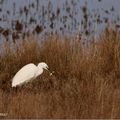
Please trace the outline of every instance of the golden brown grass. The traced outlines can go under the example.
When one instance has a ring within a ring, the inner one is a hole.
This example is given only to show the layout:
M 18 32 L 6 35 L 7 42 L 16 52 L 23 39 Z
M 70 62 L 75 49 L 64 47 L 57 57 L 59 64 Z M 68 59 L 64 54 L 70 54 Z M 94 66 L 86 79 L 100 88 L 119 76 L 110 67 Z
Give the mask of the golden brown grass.
M 104 33 L 100 36 L 99 40 L 92 42 L 87 50 L 84 49 L 83 44 L 81 44 L 81 40 L 76 39 L 72 40 L 68 39 L 68 37 L 62 38 L 61 39 L 56 36 L 50 36 L 40 43 L 35 40 L 26 40 L 16 45 L 6 41 L 3 45 L 3 53 L 0 57 L 0 112 L 7 112 L 8 114 L 7 118 L 75 118 L 120 118 L 120 55 L 120 35 L 114 30 L 110 29 L 106 29 Z M 11 80 L 15 73 L 23 66 L 28 63 L 32 62 L 36 64 L 42 61 L 48 63 L 50 69 L 55 71 L 54 76 L 50 77 L 46 72 L 35 80 L 27 84 L 22 86 L 15 89 L 11 88 Z

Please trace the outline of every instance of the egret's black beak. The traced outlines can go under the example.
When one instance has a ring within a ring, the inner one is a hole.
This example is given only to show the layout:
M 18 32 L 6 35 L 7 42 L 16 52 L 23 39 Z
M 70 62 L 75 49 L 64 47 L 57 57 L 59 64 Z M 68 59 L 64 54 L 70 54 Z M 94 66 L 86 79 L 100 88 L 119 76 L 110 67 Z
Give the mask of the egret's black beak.
M 49 67 L 44 68 L 50 73 L 51 73 L 49 69 Z
M 46 69 L 50 74 L 50 76 L 54 73 L 50 71 L 48 66 Z

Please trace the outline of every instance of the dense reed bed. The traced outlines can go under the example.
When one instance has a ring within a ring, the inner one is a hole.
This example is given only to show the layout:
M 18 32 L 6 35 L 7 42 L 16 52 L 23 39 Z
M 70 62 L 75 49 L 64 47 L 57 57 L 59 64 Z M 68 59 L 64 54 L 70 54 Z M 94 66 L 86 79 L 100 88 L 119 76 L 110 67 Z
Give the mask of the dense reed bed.
M 97 40 L 92 39 L 90 45 L 86 49 L 82 43 L 82 40 L 77 38 L 71 39 L 68 37 L 61 38 L 55 35 L 50 36 L 43 41 L 39 42 L 33 38 L 29 38 L 18 44 L 14 44 L 9 41 L 3 43 L 2 46 L 3 47 L 2 52 L 0 56 L 0 113 L 7 113 L 6 118 L 75 118 L 120 118 L 120 82 L 120 36 L 118 32 L 112 29 L 106 29 Z M 43 61 L 49 65 L 50 69 L 55 71 L 55 73 L 51 78 L 46 71 L 39 77 L 35 80 L 22 86 L 15 89 L 11 88 L 11 79 L 20 68 L 26 64 L 31 62 L 36 64 Z

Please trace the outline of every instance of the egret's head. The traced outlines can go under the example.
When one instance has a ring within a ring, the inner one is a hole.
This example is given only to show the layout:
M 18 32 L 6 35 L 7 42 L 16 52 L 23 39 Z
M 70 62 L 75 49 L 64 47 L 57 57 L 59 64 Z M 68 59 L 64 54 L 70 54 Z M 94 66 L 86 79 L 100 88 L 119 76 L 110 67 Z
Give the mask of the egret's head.
M 38 68 L 42 68 L 48 70 L 48 68 L 49 68 L 47 64 L 43 62 L 42 62 L 38 64 Z

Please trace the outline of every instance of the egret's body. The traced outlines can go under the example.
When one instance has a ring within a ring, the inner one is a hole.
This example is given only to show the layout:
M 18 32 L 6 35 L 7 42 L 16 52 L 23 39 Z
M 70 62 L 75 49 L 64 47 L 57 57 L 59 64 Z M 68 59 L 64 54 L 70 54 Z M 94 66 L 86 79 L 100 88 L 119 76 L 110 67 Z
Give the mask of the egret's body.
M 37 66 L 32 63 L 26 65 L 21 68 L 16 74 L 13 78 L 12 83 L 12 87 L 15 87 L 22 84 L 30 81 L 34 79 L 39 76 L 39 75 L 43 73 L 43 69 L 49 70 L 48 69 L 48 68 L 47 64 L 42 62 L 43 63 L 39 63 L 38 66 Z

